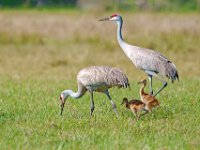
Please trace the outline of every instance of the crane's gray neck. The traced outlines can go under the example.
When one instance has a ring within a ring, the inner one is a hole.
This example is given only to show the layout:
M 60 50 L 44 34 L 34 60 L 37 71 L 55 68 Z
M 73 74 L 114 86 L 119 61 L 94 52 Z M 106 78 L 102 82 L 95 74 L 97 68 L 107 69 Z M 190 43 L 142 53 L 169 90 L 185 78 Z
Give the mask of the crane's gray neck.
M 82 95 L 81 91 L 77 90 L 79 91 L 77 92 L 76 93 L 71 90 L 66 90 L 62 92 L 62 93 L 66 99 L 68 96 L 69 96 L 73 98 L 80 98 L 83 94 Z
M 128 57 L 130 57 L 129 54 L 130 54 L 128 49 L 127 48 L 129 45 L 123 40 L 122 33 L 122 26 L 123 22 L 122 18 L 118 21 L 117 22 L 118 27 L 117 30 L 117 39 L 120 46 L 124 52 Z
M 121 33 L 123 22 L 122 18 L 118 21 L 117 22 L 118 27 L 117 30 L 117 39 L 119 43 L 123 42 L 122 31 Z

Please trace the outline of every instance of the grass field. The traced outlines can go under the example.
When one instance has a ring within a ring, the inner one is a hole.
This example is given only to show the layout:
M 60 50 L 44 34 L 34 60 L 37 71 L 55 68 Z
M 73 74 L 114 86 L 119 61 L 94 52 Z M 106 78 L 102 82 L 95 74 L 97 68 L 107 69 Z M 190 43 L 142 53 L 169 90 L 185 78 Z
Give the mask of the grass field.
M 0 106 L 0 149 L 146 149 L 200 149 L 200 90 L 199 92 L 200 84 L 200 15 L 195 13 L 186 14 L 122 13 L 124 20 L 123 34 L 126 41 L 139 46 L 158 50 L 175 63 L 179 71 L 181 81 L 174 84 L 169 83 L 167 88 L 156 97 L 161 101 L 161 106 L 137 122 L 131 112 L 120 105 L 123 97 L 134 98 L 139 98 L 139 86 L 135 83 L 146 76 L 143 72 L 136 69 L 123 53 L 117 43 L 116 36 L 116 25 L 113 23 L 98 22 L 97 20 L 110 14 L 103 12 L 99 13 L 79 12 L 81 11 L 69 12 L 60 12 L 18 11 L 0 11 Z M 60 116 L 60 105 L 59 96 L 61 91 L 68 88 L 73 89 L 75 92 L 77 88 L 76 79 L 76 75 L 79 70 L 90 65 L 109 65 L 118 67 L 123 69 L 126 73 L 131 83 L 131 90 L 121 89 L 114 88 L 110 90 L 111 95 L 116 104 L 121 117 L 117 119 L 107 98 L 103 94 L 95 93 L 95 108 L 91 124 L 89 124 L 90 96 L 88 93 L 80 99 L 76 100 L 69 98 L 66 104 L 63 115 L 64 116 Z M 154 87 L 158 89 L 161 84 L 155 80 Z

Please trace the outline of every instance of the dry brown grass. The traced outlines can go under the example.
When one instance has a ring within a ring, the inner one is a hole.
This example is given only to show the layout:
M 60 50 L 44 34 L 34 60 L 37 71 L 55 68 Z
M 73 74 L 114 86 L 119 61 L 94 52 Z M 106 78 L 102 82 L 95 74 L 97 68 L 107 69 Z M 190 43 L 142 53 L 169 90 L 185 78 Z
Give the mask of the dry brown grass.
M 119 47 L 116 40 L 116 26 L 114 23 L 98 22 L 97 20 L 109 14 L 102 13 L 98 14 L 91 14 L 82 12 L 70 13 L 66 13 L 18 12 L 0 12 L 0 66 L 1 75 L 7 75 L 18 78 L 30 77 L 41 78 L 59 78 L 67 79 L 74 78 L 79 69 L 91 65 L 108 65 L 117 66 L 123 69 L 132 78 L 138 80 L 139 75 L 145 76 L 142 72 L 135 69 L 130 61 L 128 60 Z M 200 61 L 199 57 L 200 53 L 200 15 L 196 14 L 147 14 L 138 14 L 125 13 L 121 15 L 124 17 L 124 26 L 123 31 L 125 39 L 130 43 L 143 47 L 155 49 L 161 52 L 176 64 L 179 70 L 181 77 L 199 77 L 200 73 L 199 68 Z

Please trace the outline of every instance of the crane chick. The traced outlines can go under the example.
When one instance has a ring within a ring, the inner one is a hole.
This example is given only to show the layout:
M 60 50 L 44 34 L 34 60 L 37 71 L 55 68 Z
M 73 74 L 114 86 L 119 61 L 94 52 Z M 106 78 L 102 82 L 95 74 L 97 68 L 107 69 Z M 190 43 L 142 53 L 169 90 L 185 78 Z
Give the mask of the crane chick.
M 93 96 L 93 92 L 100 92 L 105 94 L 108 98 L 109 99 L 116 114 L 118 117 L 118 114 L 116 106 L 111 97 L 108 90 L 109 88 L 117 86 L 118 88 L 125 87 L 125 88 L 129 87 L 129 83 L 128 79 L 124 73 L 123 72 L 123 71 L 118 68 L 107 66 L 93 66 L 85 68 L 81 70 L 80 70 L 77 76 L 78 90 L 77 92 L 73 92 L 72 90 L 68 89 L 69 90 L 65 90 L 60 94 L 61 106 L 61 116 L 63 111 L 63 110 L 66 99 L 70 96 L 71 97 L 77 99 L 83 96 L 86 92 L 87 91 L 89 91 L 91 95 L 91 100 L 90 117 L 91 117 L 94 110 L 94 103 Z
M 159 106 L 160 103 L 159 102 L 155 97 L 155 96 L 148 94 L 144 92 L 144 89 L 147 84 L 147 80 L 145 79 L 142 80 L 138 82 L 138 84 L 142 84 L 142 87 L 140 89 L 140 96 L 143 103 L 144 101 L 145 105 L 145 109 L 149 112 L 151 112 L 152 108 L 157 107 L 155 106 Z
M 126 108 L 131 110 L 136 117 L 138 119 L 139 119 L 141 115 L 139 114 L 138 113 L 143 110 L 147 112 L 143 114 L 146 114 L 148 112 L 145 108 L 145 103 L 141 102 L 143 101 L 133 99 L 133 100 L 128 101 L 128 99 L 126 98 L 124 98 L 121 104 L 121 105 L 126 104 Z

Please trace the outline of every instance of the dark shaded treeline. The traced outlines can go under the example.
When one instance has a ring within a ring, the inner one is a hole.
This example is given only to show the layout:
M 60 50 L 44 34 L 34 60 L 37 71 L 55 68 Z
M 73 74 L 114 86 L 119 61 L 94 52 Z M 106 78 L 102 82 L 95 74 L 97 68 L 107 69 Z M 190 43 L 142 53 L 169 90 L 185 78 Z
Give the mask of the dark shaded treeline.
M 159 11 L 166 10 L 174 10 L 178 11 L 181 10 L 185 11 L 190 10 L 200 10 L 200 0 L 0 0 L 0 6 L 1 8 L 6 7 L 44 7 L 52 6 L 50 7 L 63 7 L 67 6 L 74 7 L 89 9 L 94 9 L 99 8 L 107 10 L 115 8 L 126 10 L 155 10 Z

